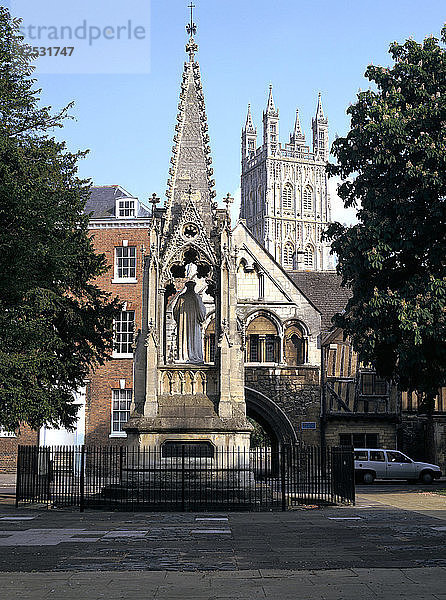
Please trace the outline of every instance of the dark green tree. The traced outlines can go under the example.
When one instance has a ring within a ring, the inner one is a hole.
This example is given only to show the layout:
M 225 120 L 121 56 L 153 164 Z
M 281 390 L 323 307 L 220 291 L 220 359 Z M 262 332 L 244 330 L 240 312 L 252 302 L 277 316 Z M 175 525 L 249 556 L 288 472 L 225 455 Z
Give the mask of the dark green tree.
M 0 7 L 0 425 L 13 431 L 24 422 L 36 429 L 44 424 L 52 426 L 72 426 L 75 420 L 77 407 L 73 403 L 73 392 L 81 385 L 89 370 L 105 360 L 112 347 L 112 324 L 119 308 L 118 302 L 109 298 L 93 283 L 95 278 L 106 270 L 105 257 L 95 253 L 87 230 L 88 219 L 82 211 L 89 192 L 89 183 L 77 177 L 77 162 L 85 153 L 69 153 L 64 142 L 57 141 L 52 134 L 53 127 L 61 127 L 69 107 L 56 114 L 48 107 L 40 107 L 40 91 L 32 78 L 32 56 L 28 53 L 19 30 L 19 21 L 12 18 L 6 8 Z
M 380 375 L 397 383 L 401 390 L 416 391 L 423 397 L 422 410 L 431 413 L 438 388 L 446 384 L 446 76 L 446 26 L 442 31 L 442 43 L 434 37 L 426 38 L 422 44 L 409 39 L 404 44 L 392 43 L 389 50 L 394 62 L 393 67 L 369 66 L 364 74 L 376 87 L 358 94 L 356 103 L 346 110 L 352 119 L 348 136 L 336 140 L 331 148 L 338 164 L 328 166 L 330 175 L 339 175 L 343 181 L 338 191 L 346 207 L 358 206 L 358 224 L 348 227 L 335 223 L 328 228 L 327 235 L 339 260 L 337 267 L 345 285 L 353 291 L 345 313 L 336 317 L 336 322 L 351 339 L 362 360 L 373 365 Z

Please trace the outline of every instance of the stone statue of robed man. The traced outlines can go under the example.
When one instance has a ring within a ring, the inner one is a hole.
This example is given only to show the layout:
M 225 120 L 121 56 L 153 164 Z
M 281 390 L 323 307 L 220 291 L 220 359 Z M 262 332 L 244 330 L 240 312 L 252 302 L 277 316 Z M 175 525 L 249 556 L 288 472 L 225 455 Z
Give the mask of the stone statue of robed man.
M 194 292 L 195 282 L 189 280 L 185 285 L 185 291 L 179 295 L 173 310 L 173 315 L 177 325 L 177 336 L 178 358 L 179 362 L 190 363 L 203 363 L 202 332 L 201 326 L 205 319 L 206 315 L 206 309 L 201 297 Z

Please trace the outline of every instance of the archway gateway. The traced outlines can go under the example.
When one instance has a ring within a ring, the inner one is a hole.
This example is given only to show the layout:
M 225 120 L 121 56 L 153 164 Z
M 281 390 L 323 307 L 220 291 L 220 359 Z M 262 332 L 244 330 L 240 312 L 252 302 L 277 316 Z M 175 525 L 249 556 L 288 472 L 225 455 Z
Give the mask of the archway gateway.
M 282 409 L 273 401 L 260 392 L 249 387 L 245 387 L 245 396 L 247 415 L 253 419 L 261 425 L 271 439 L 272 447 L 275 449 L 285 444 L 293 444 L 298 442 L 297 434 L 289 419 Z

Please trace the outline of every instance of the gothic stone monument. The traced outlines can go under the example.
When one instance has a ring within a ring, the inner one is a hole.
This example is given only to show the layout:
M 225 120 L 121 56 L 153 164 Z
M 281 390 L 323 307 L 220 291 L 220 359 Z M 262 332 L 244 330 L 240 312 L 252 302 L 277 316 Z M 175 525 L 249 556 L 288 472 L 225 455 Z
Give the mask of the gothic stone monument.
M 150 255 L 146 261 L 143 328 L 135 343 L 135 390 L 132 416 L 125 427 L 130 446 L 162 447 L 167 443 L 209 445 L 218 450 L 229 448 L 249 449 L 249 440 L 252 427 L 246 418 L 242 338 L 237 328 L 236 309 L 236 250 L 233 246 L 229 213 L 230 199 L 228 194 L 225 209 L 218 209 L 213 199 L 215 195 L 203 94 L 198 63 L 194 57 L 197 47 L 193 37 L 196 29 L 192 21 L 187 28 L 190 37 L 186 48 L 189 58 L 184 67 L 168 187 L 165 208 L 156 208 L 155 196 L 150 236 Z M 203 332 L 215 318 L 215 328 L 209 362 L 203 361 Z

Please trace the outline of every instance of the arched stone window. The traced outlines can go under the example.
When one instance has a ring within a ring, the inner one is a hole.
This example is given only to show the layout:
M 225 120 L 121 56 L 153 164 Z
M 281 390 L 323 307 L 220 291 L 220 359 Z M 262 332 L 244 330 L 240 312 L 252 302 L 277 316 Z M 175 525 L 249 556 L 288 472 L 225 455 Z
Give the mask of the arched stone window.
M 306 186 L 303 193 L 303 207 L 304 213 L 310 213 L 312 212 L 314 207 L 313 202 L 313 191 L 311 187 L 310 186 Z
M 304 254 L 304 267 L 308 269 L 313 268 L 314 268 L 314 251 L 312 247 L 308 245 L 305 249 Z
M 292 269 L 293 267 L 294 252 L 294 248 L 292 244 L 290 243 L 286 243 L 284 247 L 283 254 L 283 266 L 286 268 Z
M 304 336 L 304 332 L 301 326 L 298 322 L 292 322 L 286 327 L 284 337 L 284 356 L 286 364 L 293 366 L 299 365 L 306 362 L 306 341 Z
M 215 321 L 213 318 L 208 325 L 205 331 L 204 342 L 204 354 L 205 362 L 215 362 Z
M 282 194 L 282 209 L 286 211 L 292 211 L 293 209 L 293 189 L 292 184 L 288 183 L 284 186 Z
M 279 348 L 280 340 L 276 326 L 267 316 L 261 315 L 252 320 L 249 324 L 246 330 L 246 354 L 247 362 L 257 362 L 262 363 L 279 362 Z

